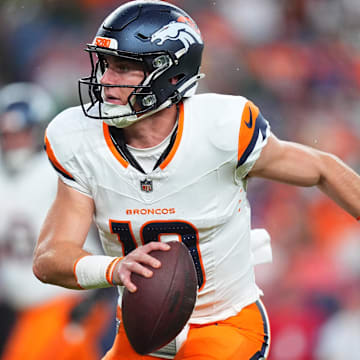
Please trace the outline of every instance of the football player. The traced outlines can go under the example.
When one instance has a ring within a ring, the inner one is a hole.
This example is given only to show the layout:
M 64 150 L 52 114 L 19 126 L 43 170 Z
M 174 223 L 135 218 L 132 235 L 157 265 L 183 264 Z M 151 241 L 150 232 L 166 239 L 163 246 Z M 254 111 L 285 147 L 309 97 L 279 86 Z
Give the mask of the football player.
M 137 290 L 130 278 L 132 272 L 151 278 L 153 272 L 143 265 L 157 269 L 161 264 L 148 254 L 153 250 L 168 251 L 167 240 L 181 240 L 189 248 L 197 271 L 198 295 L 195 309 L 187 325 L 177 338 L 166 347 L 146 356 L 140 356 L 130 347 L 121 321 L 113 347 L 103 359 L 109 360 L 170 358 L 181 359 L 264 359 L 268 356 L 270 336 L 266 311 L 260 300 L 261 292 L 255 282 L 250 223 L 250 208 L 247 198 L 247 180 L 252 177 L 260 177 L 300 186 L 317 186 L 357 219 L 360 215 L 360 177 L 336 157 L 298 144 L 279 140 L 271 131 L 270 127 L 257 106 L 245 97 L 214 94 L 195 95 L 197 83 L 204 76 L 200 71 L 203 42 L 199 29 L 192 18 L 181 9 L 163 1 L 137 0 L 121 5 L 105 19 L 91 43 L 87 45 L 92 67 L 90 76 L 79 81 L 80 106 L 67 109 L 56 117 L 48 127 L 45 140 L 48 157 L 59 174 L 57 195 L 45 221 L 34 256 L 34 273 L 42 281 L 70 288 L 84 289 L 115 286 L 119 288 L 119 305 L 124 287 L 133 292 Z M 82 246 L 93 217 L 96 223 L 106 255 L 97 256 L 83 250 Z
M 4 360 L 23 359 L 34 360 L 54 358 L 54 354 L 63 360 L 62 353 L 75 354 L 84 353 L 84 358 L 96 358 L 96 345 L 90 350 L 88 342 L 93 341 L 94 336 L 84 341 L 85 337 L 78 341 L 69 341 L 66 337 L 72 325 L 77 324 L 80 330 L 80 321 L 72 321 L 71 314 L 79 313 L 78 307 L 82 306 L 84 300 L 88 301 L 88 294 L 80 294 L 70 290 L 41 283 L 32 273 L 32 261 L 35 244 L 47 211 L 56 194 L 56 175 L 49 166 L 47 158 L 43 151 L 39 151 L 43 146 L 43 133 L 49 121 L 56 111 L 54 100 L 40 87 L 32 83 L 13 83 L 3 87 L 0 91 L 0 146 L 1 150 L 0 185 L 1 210 L 0 225 L 0 284 L 2 301 L 16 316 L 16 321 L 11 323 L 5 320 L 1 322 L 2 333 L 6 333 L 7 341 L 0 357 Z M 86 242 L 89 246 L 94 243 L 95 238 L 90 242 Z M 96 247 L 92 245 L 93 252 Z M 81 330 L 85 335 L 86 331 Z

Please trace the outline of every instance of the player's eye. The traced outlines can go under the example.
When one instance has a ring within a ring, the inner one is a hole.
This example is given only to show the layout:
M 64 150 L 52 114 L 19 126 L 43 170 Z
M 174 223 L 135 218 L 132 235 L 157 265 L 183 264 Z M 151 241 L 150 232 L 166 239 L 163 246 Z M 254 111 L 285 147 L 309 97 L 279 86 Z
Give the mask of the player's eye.
M 129 66 L 126 64 L 118 64 L 117 66 L 117 70 L 120 72 L 129 72 L 131 70 Z
M 143 65 L 134 61 L 120 61 L 115 64 L 116 68 L 119 72 L 125 73 L 130 72 L 135 72 L 139 71 L 143 72 Z

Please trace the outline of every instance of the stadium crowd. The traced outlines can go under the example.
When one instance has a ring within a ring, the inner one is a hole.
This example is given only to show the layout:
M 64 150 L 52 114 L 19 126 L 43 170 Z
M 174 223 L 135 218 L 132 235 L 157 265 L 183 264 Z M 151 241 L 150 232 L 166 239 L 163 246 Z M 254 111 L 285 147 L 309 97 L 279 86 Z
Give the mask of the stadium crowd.
M 356 0 L 195 0 L 178 0 L 169 2 L 179 5 L 190 13 L 199 25 L 205 42 L 205 50 L 202 70 L 207 76 L 201 81 L 198 92 L 216 92 L 246 96 L 261 108 L 263 114 L 269 121 L 275 134 L 286 140 L 292 140 L 334 153 L 360 173 L 360 2 Z M 270 360 L 330 360 L 355 359 L 360 336 L 360 224 L 315 189 L 297 188 L 259 180 L 249 182 L 249 195 L 253 210 L 253 227 L 264 227 L 271 233 L 273 250 L 273 264 L 260 265 L 257 269 L 258 284 L 263 289 L 272 327 L 272 340 Z M 0 88 L 10 83 L 24 81 L 38 84 L 55 99 L 57 110 L 78 104 L 77 79 L 89 73 L 88 56 L 83 50 L 86 43 L 91 42 L 94 29 L 109 11 L 124 2 L 120 0 L 76 0 L 72 1 L 50 0 L 2 0 L 0 8 Z M 106 345 L 102 345 L 99 352 L 106 351 Z

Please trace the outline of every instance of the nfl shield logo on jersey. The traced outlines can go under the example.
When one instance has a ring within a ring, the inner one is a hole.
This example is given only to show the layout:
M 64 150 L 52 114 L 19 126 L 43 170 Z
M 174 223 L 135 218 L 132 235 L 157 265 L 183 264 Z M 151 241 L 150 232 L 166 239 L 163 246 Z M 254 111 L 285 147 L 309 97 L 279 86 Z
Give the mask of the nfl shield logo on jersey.
M 153 185 L 152 180 L 145 179 L 141 181 L 140 182 L 140 187 L 142 191 L 147 192 L 152 192 L 153 190 Z

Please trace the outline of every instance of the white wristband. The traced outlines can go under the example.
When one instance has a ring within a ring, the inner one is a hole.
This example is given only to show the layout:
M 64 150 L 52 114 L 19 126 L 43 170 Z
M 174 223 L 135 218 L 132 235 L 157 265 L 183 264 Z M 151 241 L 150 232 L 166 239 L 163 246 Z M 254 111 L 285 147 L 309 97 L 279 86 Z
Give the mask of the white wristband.
M 118 262 L 122 260 L 122 257 L 113 257 L 101 255 L 88 255 L 83 257 L 82 257 L 75 262 L 73 271 L 79 288 L 84 289 L 102 288 L 107 287 L 114 286 L 113 281 L 113 275 L 115 267 Z

